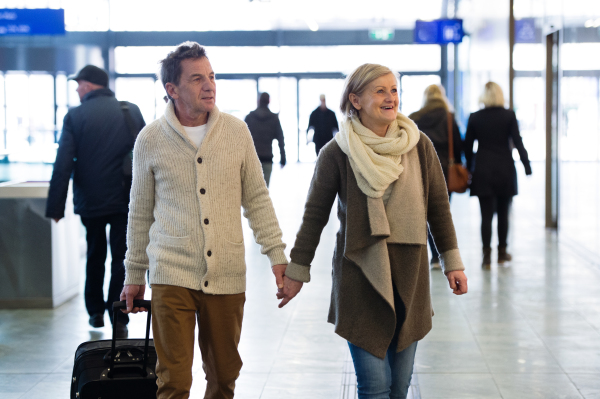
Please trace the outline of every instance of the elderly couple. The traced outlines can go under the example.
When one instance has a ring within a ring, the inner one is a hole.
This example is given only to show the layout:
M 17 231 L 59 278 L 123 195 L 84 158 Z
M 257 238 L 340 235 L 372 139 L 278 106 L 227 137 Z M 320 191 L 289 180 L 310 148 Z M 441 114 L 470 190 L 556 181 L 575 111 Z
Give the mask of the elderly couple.
M 127 237 L 126 280 L 120 299 L 127 301 L 127 313 L 147 310 L 133 307 L 133 299 L 143 299 L 147 269 L 152 287 L 153 332 L 157 354 L 158 398 L 188 398 L 192 381 L 192 367 L 195 325 L 199 325 L 199 342 L 207 383 L 205 398 L 231 398 L 243 363 L 238 352 L 245 298 L 245 262 L 240 206 L 244 211 L 257 242 L 270 260 L 278 289 L 279 307 L 287 305 L 310 279 L 310 267 L 321 234 L 337 195 L 340 226 L 333 261 L 333 288 L 329 319 L 338 334 L 348 341 L 355 368 L 360 398 L 405 398 L 409 387 L 417 343 L 432 327 L 427 248 L 427 224 L 432 232 L 451 289 L 458 295 L 467 293 L 467 281 L 457 245 L 444 177 L 434 147 L 410 119 L 399 113 L 397 79 L 390 69 L 380 65 L 363 64 L 347 77 L 340 106 L 346 118 L 336 138 L 324 147 L 318 157 L 302 220 L 289 265 L 284 251 L 285 245 L 246 123 L 217 109 L 215 75 L 203 46 L 186 41 L 161 61 L 161 79 L 170 100 L 164 115 L 140 132 L 134 150 L 134 169 Z

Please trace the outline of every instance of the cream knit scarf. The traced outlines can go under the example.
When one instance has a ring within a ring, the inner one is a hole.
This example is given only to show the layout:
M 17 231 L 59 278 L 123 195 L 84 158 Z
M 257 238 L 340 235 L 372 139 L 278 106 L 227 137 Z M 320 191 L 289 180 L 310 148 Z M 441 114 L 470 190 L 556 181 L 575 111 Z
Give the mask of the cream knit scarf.
M 380 137 L 364 126 L 356 116 L 345 120 L 335 138 L 341 149 L 348 157 L 359 187 L 363 193 L 369 197 L 376 198 L 382 197 L 387 187 L 393 182 L 397 180 L 404 169 L 401 163 L 401 156 L 411 150 L 418 142 L 420 135 L 418 128 L 414 122 L 399 112 L 395 121 L 391 123 L 385 137 Z

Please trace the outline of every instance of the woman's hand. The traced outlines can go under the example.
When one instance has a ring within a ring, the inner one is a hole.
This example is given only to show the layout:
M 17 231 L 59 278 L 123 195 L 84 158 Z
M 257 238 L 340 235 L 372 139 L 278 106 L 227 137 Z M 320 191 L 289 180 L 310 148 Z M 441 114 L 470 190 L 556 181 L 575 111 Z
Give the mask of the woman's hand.
M 461 295 L 467 293 L 468 289 L 467 282 L 467 278 L 463 271 L 452 271 L 445 274 L 449 282 L 449 285 L 455 295 Z
M 278 293 L 276 294 L 277 298 L 282 300 L 278 306 L 280 309 L 284 306 L 296 296 L 300 291 L 303 285 L 303 282 L 297 281 L 290 278 L 284 275 L 284 286 L 282 291 L 278 289 Z

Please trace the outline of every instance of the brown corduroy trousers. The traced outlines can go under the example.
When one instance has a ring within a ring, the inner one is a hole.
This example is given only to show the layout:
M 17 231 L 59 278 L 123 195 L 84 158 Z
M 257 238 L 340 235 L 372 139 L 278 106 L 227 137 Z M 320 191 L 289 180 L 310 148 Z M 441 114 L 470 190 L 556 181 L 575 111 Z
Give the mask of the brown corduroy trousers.
M 152 323 L 154 340 L 158 358 L 156 369 L 158 389 L 157 399 L 188 399 L 192 383 L 192 368 L 194 349 L 194 333 L 197 320 L 199 328 L 198 338 L 207 382 L 205 399 L 233 399 L 235 384 L 242 366 L 242 361 L 238 352 L 246 293 L 231 295 L 210 295 L 203 292 L 175 286 L 152 284 Z

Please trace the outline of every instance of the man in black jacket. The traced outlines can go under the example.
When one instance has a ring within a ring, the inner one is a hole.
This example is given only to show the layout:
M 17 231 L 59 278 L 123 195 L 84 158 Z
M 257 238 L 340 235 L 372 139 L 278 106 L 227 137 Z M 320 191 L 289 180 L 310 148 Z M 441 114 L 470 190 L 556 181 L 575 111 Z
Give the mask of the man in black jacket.
M 264 178 L 268 188 L 272 169 L 273 155 L 272 144 L 273 140 L 277 140 L 280 148 L 280 163 L 282 168 L 286 163 L 286 158 L 284 146 L 284 138 L 282 129 L 278 115 L 270 111 L 268 107 L 270 100 L 270 95 L 265 92 L 260 95 L 258 108 L 247 115 L 245 119 L 253 139 L 257 154 L 262 165 Z
M 315 145 L 315 150 L 318 157 L 321 148 L 333 138 L 335 132 L 339 131 L 337 119 L 334 112 L 327 108 L 325 95 L 321 94 L 320 97 L 321 105 L 311 113 L 309 120 L 309 125 L 307 131 L 311 129 L 314 131 L 313 137 L 313 141 Z
M 126 170 L 132 166 L 127 158 L 132 150 L 136 135 L 146 125 L 139 109 L 135 104 L 125 102 L 120 103 L 108 87 L 108 76 L 105 71 L 89 64 L 71 79 L 77 81 L 81 105 L 70 110 L 65 116 L 47 201 L 46 216 L 58 222 L 63 217 L 70 177 L 73 177 L 74 211 L 79 214 L 86 229 L 87 251 L 85 294 L 85 304 L 90 317 L 89 322 L 92 327 L 104 327 L 104 313 L 107 308 L 112 323 L 113 319 L 111 307 L 113 302 L 119 299 L 125 276 L 123 264 L 126 250 L 126 233 L 131 173 Z M 104 301 L 103 288 L 107 250 L 106 224 L 110 225 L 111 277 L 107 301 Z M 119 336 L 127 336 L 127 316 L 120 315 L 116 328 Z

